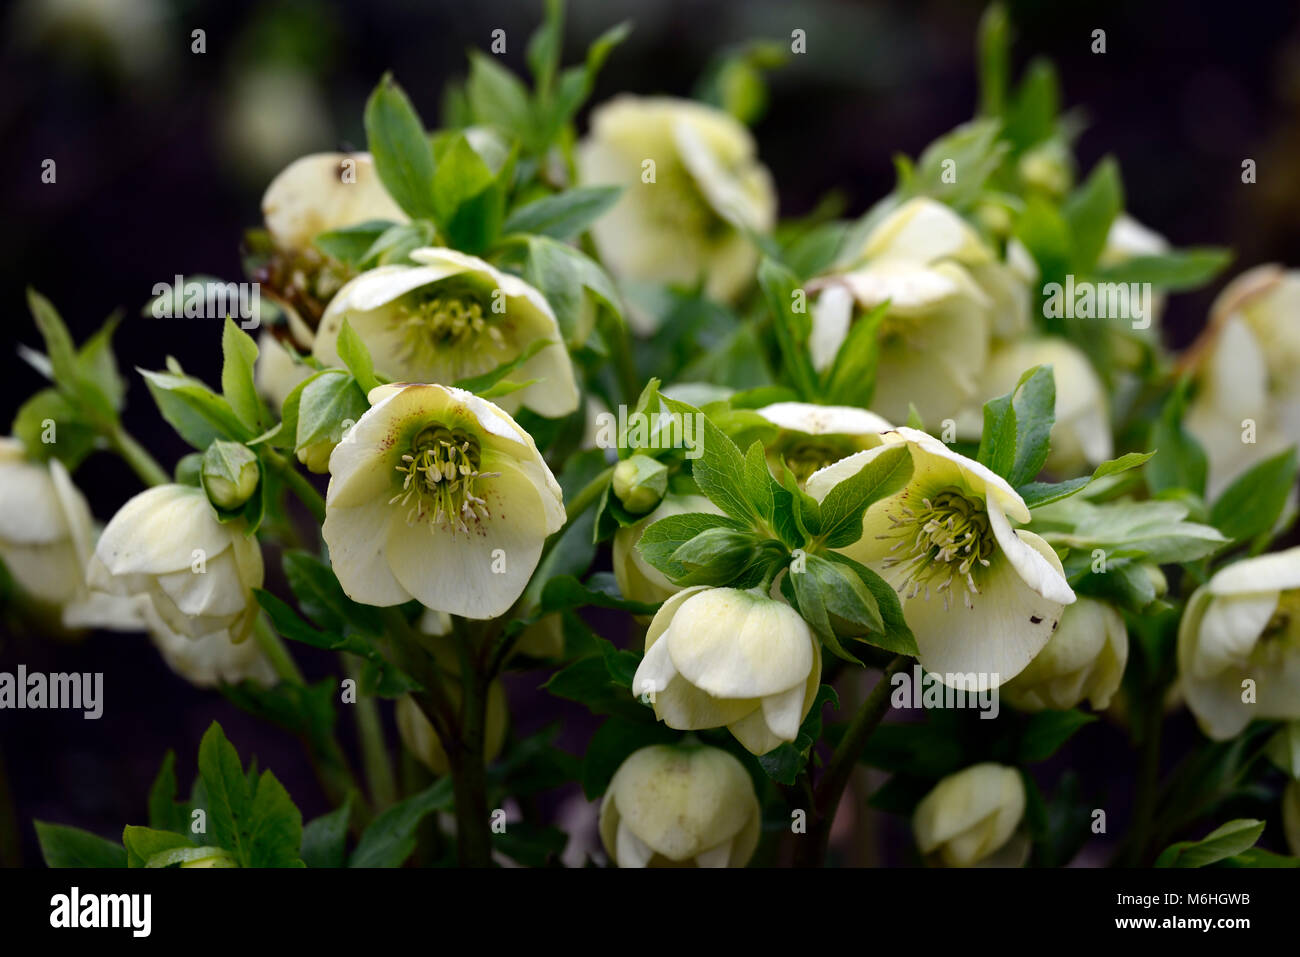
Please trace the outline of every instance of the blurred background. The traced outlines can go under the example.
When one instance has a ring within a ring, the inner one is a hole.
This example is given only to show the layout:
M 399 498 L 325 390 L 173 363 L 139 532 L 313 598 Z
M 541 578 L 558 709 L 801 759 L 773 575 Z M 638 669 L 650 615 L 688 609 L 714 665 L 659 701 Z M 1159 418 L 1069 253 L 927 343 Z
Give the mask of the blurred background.
M 201 320 L 160 322 L 139 317 L 154 285 L 185 273 L 240 279 L 239 239 L 243 228 L 260 224 L 260 195 L 273 174 L 304 152 L 365 147 L 361 107 L 382 72 L 391 68 L 431 128 L 437 123 L 443 86 L 464 75 L 466 48 L 487 48 L 494 28 L 507 31 L 506 64 L 522 72 L 525 41 L 540 18 L 541 0 L 369 0 L 349 3 L 320 0 L 21 0 L 5 9 L 0 84 L 0 133 L 8 171 L 0 181 L 0 305 L 7 325 L 0 354 L 0 418 L 6 421 L 43 380 L 17 357 L 16 344 L 40 345 L 23 300 L 28 284 L 51 298 L 80 342 L 115 308 L 126 310 L 116 347 L 122 367 L 158 368 L 174 352 L 192 373 L 212 381 L 219 369 L 219 327 Z M 1300 261 L 1300 6 L 1293 0 L 1263 0 L 1247 5 L 1169 0 L 1011 1 L 1016 71 L 1037 54 L 1057 62 L 1067 106 L 1080 110 L 1088 125 L 1077 144 L 1081 171 L 1110 153 L 1122 164 L 1129 212 L 1177 245 L 1228 245 L 1238 256 L 1226 277 L 1263 261 Z M 623 18 L 636 26 L 602 71 L 593 104 L 618 91 L 687 95 L 721 48 L 758 37 L 787 43 L 793 28 L 807 31 L 807 51 L 770 76 L 770 104 L 755 130 L 762 157 L 776 175 L 783 216 L 806 214 L 834 190 L 854 216 L 892 188 L 894 152 L 916 156 L 929 141 L 972 115 L 975 101 L 974 38 L 983 4 L 958 0 L 798 0 L 570 0 L 565 62 L 577 62 L 591 38 Z M 327 809 L 296 741 L 243 715 L 216 693 L 194 690 L 170 672 L 144 636 L 95 636 L 76 648 L 0 620 L 0 670 L 104 671 L 106 710 L 98 722 L 67 712 L 0 711 L 0 863 L 40 863 L 31 818 L 74 824 L 113 837 L 125 822 L 143 823 L 148 787 L 166 748 L 178 750 L 178 776 L 186 789 L 201 731 L 218 718 L 241 753 L 276 771 L 309 818 Z M 591 720 L 581 708 L 532 690 L 545 676 L 513 675 L 514 727 L 525 734 L 558 718 L 566 722 L 565 746 L 580 752 Z M 1106 729 L 1072 763 L 1085 780 L 1108 781 L 1121 819 L 1134 757 L 1119 730 Z M 102 454 L 85 463 L 77 478 L 101 521 L 139 487 L 124 465 Z M 167 467 L 188 449 L 160 421 L 137 377 L 128 396 L 127 425 Z M 1194 336 L 1219 285 L 1172 299 L 1164 323 L 1170 346 L 1183 346 Z M 310 678 L 330 673 L 334 659 L 302 657 Z M 1092 30 L 1106 30 L 1106 54 L 1091 53 Z M 1245 158 L 1257 161 L 1257 184 L 1240 181 Z M 41 182 L 45 160 L 55 160 L 55 183 Z M 886 843 L 906 844 L 903 829 L 886 831 Z M 201 29 L 206 52 L 191 52 Z

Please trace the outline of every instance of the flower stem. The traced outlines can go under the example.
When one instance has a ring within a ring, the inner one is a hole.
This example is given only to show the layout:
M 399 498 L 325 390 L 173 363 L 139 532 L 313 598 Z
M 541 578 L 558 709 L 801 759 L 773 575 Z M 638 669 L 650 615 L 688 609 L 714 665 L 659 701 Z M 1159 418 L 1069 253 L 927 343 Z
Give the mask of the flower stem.
M 815 790 L 815 805 L 810 810 L 809 832 L 801 842 L 796 857 L 796 863 L 805 867 L 822 865 L 828 848 L 831 828 L 845 788 L 868 740 L 889 709 L 891 678 L 911 660 L 902 654 L 893 658 L 884 669 L 881 679 L 866 698 L 851 722 Z
M 453 630 L 460 661 L 462 696 L 458 737 L 445 746 L 452 772 L 457 824 L 457 850 L 460 865 L 466 867 L 488 867 L 491 862 L 491 841 L 486 784 L 485 742 L 486 728 L 486 701 L 490 679 L 474 655 L 473 636 L 463 619 L 453 618 Z
M 317 524 L 323 523 L 325 516 L 325 501 L 315 486 L 286 459 L 275 451 L 267 449 L 265 453 L 268 462 L 285 484 L 311 512 Z
M 118 423 L 107 434 L 107 438 L 112 448 L 132 469 L 147 486 L 156 486 L 166 484 L 171 480 L 169 475 L 157 462 L 144 447 L 140 444 Z
M 254 638 L 281 680 L 297 684 L 304 684 L 304 678 L 293 657 L 276 632 L 270 626 L 265 615 L 259 615 L 254 626 Z
M 1140 755 L 1134 807 L 1134 820 L 1126 863 L 1130 866 L 1141 866 L 1145 860 L 1155 816 L 1159 779 L 1160 743 L 1163 720 L 1163 688 L 1150 696 L 1143 711 L 1143 737 Z
M 392 767 L 378 707 L 373 697 L 361 694 L 358 689 L 354 713 L 362 754 L 362 759 L 366 780 L 375 810 L 381 811 L 396 801 L 397 789 L 395 774 Z M 345 669 L 359 689 L 361 677 L 360 659 L 340 652 Z

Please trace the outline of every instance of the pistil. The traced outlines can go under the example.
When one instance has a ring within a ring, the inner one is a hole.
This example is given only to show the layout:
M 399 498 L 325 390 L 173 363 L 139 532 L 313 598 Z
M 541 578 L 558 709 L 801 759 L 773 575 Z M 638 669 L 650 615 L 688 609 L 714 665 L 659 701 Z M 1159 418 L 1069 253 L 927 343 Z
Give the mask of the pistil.
M 463 431 L 438 426 L 422 431 L 395 469 L 404 476 L 401 490 L 388 503 L 408 508 L 406 520 L 409 526 L 424 520 L 432 533 L 440 526 L 449 526 L 454 536 L 458 532 L 469 532 L 469 524 L 491 517 L 486 500 L 475 492 L 477 480 L 497 477 L 501 474 L 479 472 L 480 448 L 475 438 Z
M 995 547 L 995 539 L 983 504 L 950 487 L 928 497 L 897 506 L 897 511 L 888 514 L 892 529 L 878 539 L 898 539 L 882 564 L 886 569 L 900 569 L 901 584 L 898 590 L 907 600 L 922 595 L 928 601 L 932 584 L 943 597 L 945 611 L 949 608 L 953 581 L 964 586 L 963 599 L 967 608 L 973 607 L 972 596 L 980 593 L 975 577 L 980 567 L 988 567 Z

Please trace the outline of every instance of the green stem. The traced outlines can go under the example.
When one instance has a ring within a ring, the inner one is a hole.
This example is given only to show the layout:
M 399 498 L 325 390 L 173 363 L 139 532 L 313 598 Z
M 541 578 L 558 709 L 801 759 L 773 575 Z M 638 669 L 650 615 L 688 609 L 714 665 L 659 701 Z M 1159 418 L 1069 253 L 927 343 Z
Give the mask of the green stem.
M 289 651 L 276 631 L 272 628 L 264 615 L 259 615 L 254 626 L 254 639 L 270 662 L 277 675 L 281 680 L 299 685 L 304 684 L 304 677 Z
M 866 698 L 851 722 L 815 790 L 815 805 L 810 810 L 809 832 L 801 843 L 796 854 L 796 864 L 806 867 L 823 865 L 828 847 L 831 828 L 845 788 L 868 740 L 889 709 L 892 676 L 901 670 L 910 660 L 907 656 L 899 655 L 894 657 L 884 669 L 881 679 Z
M 1163 702 L 1163 689 L 1158 689 L 1157 693 L 1150 696 L 1144 710 L 1143 725 L 1144 735 L 1140 757 L 1134 808 L 1134 821 L 1126 863 L 1130 866 L 1140 866 L 1145 862 L 1155 816 L 1158 791 Z
M 376 811 L 381 811 L 395 802 L 397 794 L 396 778 L 392 767 L 378 707 L 373 697 L 360 694 L 358 689 L 354 713 L 362 754 L 363 766 L 368 787 Z M 361 678 L 360 659 L 355 656 L 339 653 L 345 668 L 359 689 Z
M 106 436 L 112 448 L 131 468 L 146 485 L 155 486 L 166 484 L 171 481 L 171 477 L 157 462 L 144 447 L 139 444 L 119 423 L 110 430 Z
M 632 355 L 629 331 L 625 319 L 609 310 L 603 310 L 602 336 L 610 352 L 621 389 L 626 403 L 634 403 L 640 393 L 639 378 Z
M 318 524 L 323 523 L 325 518 L 325 501 L 314 485 L 287 460 L 277 452 L 267 449 L 265 454 L 268 462 L 285 484 L 309 510 Z
M 460 865 L 466 867 L 488 867 L 491 862 L 491 842 L 485 762 L 486 699 L 490 680 L 477 665 L 473 647 L 473 638 L 462 619 L 453 619 L 455 640 L 460 658 L 462 696 L 458 737 L 444 743 L 452 773 L 457 823 L 457 851 Z

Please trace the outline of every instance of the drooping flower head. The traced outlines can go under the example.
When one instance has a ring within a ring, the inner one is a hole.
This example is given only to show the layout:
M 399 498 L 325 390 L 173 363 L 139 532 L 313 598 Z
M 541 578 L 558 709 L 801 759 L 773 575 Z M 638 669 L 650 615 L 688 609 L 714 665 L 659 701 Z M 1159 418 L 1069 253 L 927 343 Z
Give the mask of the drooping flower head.
M 880 434 L 893 428 L 887 421 L 871 412 L 854 407 L 817 405 L 799 402 L 778 402 L 755 410 L 758 415 L 780 428 L 775 437 L 764 444 L 769 462 L 774 471 L 782 459 L 801 483 L 819 469 L 852 454 L 881 444 Z
M 1017 831 L 1025 812 L 1026 802 L 1024 785 L 1016 769 L 987 762 L 974 765 L 942 779 L 921 801 L 914 812 L 913 827 L 919 849 L 931 864 L 950 867 L 1019 867 L 1027 860 L 1030 848 L 1027 836 Z
M 521 593 L 539 559 L 542 543 L 566 521 L 561 490 L 528 433 L 496 405 L 462 390 L 439 385 L 393 384 L 371 390 L 371 407 L 332 452 L 323 532 L 338 579 L 349 596 L 362 603 L 386 607 L 416 598 L 427 607 L 470 618 L 490 618 L 505 612 Z
M 1128 656 L 1128 635 L 1122 616 L 1112 605 L 1090 598 L 1082 598 L 1063 610 L 1060 626 L 1044 648 L 1023 671 L 1001 689 L 1004 697 L 1016 708 L 1027 711 L 1069 710 L 1087 699 L 1095 710 L 1105 710 L 1120 686 Z
M 548 418 L 566 415 L 577 409 L 578 395 L 571 363 L 554 313 L 540 292 L 519 278 L 501 272 L 478 258 L 447 249 L 427 248 L 409 254 L 419 266 L 391 265 L 369 270 L 349 282 L 332 300 L 322 319 L 312 353 L 326 365 L 341 365 L 337 342 L 345 318 L 370 350 L 377 371 L 402 381 L 450 384 L 491 371 L 514 360 L 537 341 L 549 343 L 520 365 L 510 378 L 535 383 L 500 398 L 499 406 L 513 411 L 522 406 Z
M 905 441 L 910 448 L 913 462 L 912 478 L 900 492 L 872 504 L 864 514 L 862 539 L 840 551 L 877 572 L 899 591 L 905 618 L 917 641 L 922 666 L 936 674 L 983 674 L 992 688 L 1018 674 L 1045 645 L 1058 624 L 1063 606 L 1076 600 L 1054 550 L 1036 533 L 1012 528 L 1011 521 L 1028 522 L 1030 515 L 1022 497 L 1001 477 L 925 433 L 905 427 L 884 434 L 885 445 L 851 456 L 812 475 L 806 490 L 819 501 L 888 446 Z

